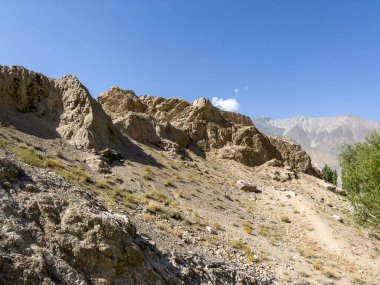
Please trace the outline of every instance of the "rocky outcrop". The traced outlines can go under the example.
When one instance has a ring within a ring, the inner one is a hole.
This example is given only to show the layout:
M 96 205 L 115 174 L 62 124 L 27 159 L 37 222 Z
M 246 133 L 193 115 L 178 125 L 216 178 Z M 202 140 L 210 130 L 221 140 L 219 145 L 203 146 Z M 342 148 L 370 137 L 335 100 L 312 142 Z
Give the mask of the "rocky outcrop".
M 240 114 L 232 112 L 225 111 L 221 111 L 222 116 L 231 123 L 234 124 L 246 126 L 253 126 L 253 123 L 250 117 Z
M 296 166 L 297 170 L 314 175 L 316 173 L 311 165 L 310 159 L 307 154 L 298 147 L 277 141 L 272 141 L 256 129 L 249 117 L 234 113 L 222 111 L 214 107 L 209 100 L 202 98 L 195 100 L 192 104 L 183 100 L 172 98 L 168 99 L 151 96 L 138 97 L 131 91 L 113 87 L 112 89 L 101 94 L 98 99 L 107 113 L 113 120 L 114 124 L 128 136 L 139 142 L 170 147 L 174 144 L 176 149 L 194 146 L 204 152 L 216 152 L 220 157 L 237 161 L 249 166 L 257 166 L 273 159 L 285 161 L 292 166 Z
M 112 87 L 109 91 L 102 93 L 98 96 L 98 100 L 101 105 L 106 112 L 112 116 L 112 118 L 117 117 L 121 115 L 125 115 L 128 112 L 134 112 L 143 113 L 148 107 L 143 103 L 141 101 L 138 96 L 136 96 L 134 92 L 130 90 L 124 90 L 118 87 Z
M 144 252 L 136 242 L 136 231 L 134 227 L 126 216 L 110 213 L 93 197 L 75 186 L 68 183 L 59 176 L 44 170 L 37 170 L 24 172 L 18 167 L 8 160 L 0 159 L 1 176 L 0 181 L 0 200 L 0 219 L 8 222 L 0 228 L 0 284 L 140 284 L 144 283 L 149 284 L 174 284 L 178 278 L 165 271 L 165 263 L 161 265 L 159 256 L 154 257 L 154 253 Z M 7 190 L 3 187 L 8 183 L 12 184 Z M 32 194 L 29 189 L 34 189 Z
M 63 112 L 60 118 L 60 123 L 57 131 L 65 138 L 77 145 L 89 148 L 98 148 L 110 146 L 120 143 L 120 137 L 118 131 L 113 125 L 109 117 L 107 116 L 98 102 L 92 98 L 88 91 L 75 76 L 67 75 L 55 81 L 56 86 L 61 95 L 63 107 Z
M 102 148 L 107 146 L 120 144 L 122 140 L 117 130 L 98 102 L 91 97 L 88 91 L 75 76 L 68 75 L 56 80 L 47 77 L 41 74 L 30 71 L 22 67 L 8 67 L 0 66 L 0 121 L 13 125 L 21 130 L 38 136 L 47 137 L 62 137 L 78 147 L 93 148 Z
M 281 155 L 288 165 L 295 169 L 295 170 L 303 172 L 317 177 L 321 177 L 320 171 L 313 167 L 312 165 L 310 156 L 302 149 L 300 145 L 297 144 L 293 141 L 289 139 L 274 137 L 270 137 L 270 141 L 276 148 L 281 154 Z

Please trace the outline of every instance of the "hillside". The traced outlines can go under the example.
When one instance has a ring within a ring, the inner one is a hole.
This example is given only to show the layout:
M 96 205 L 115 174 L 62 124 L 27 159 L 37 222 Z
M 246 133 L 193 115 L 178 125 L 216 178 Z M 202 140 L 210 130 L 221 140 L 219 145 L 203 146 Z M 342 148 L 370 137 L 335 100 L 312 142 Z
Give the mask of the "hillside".
M 132 91 L 114 87 L 94 100 L 77 78 L 69 75 L 57 80 L 19 67 L 0 67 L 0 221 L 0 284 L 376 284 L 380 282 L 379 241 L 365 229 L 354 223 L 350 205 L 341 189 L 332 186 L 319 179 L 319 171 L 312 167 L 312 160 L 298 144 L 284 138 L 268 137 L 257 130 L 249 118 L 239 114 L 223 112 L 212 106 L 208 100 L 201 98 L 192 103 L 179 99 L 137 95 Z
M 372 122 L 359 117 L 353 116 L 325 117 L 316 118 L 303 116 L 293 117 L 295 118 L 283 119 L 259 118 L 254 120 L 256 127 L 265 134 L 286 137 L 292 139 L 301 145 L 310 155 L 314 163 L 321 169 L 326 163 L 334 168 L 339 168 L 337 158 L 339 154 L 341 146 L 345 144 L 354 144 L 363 141 L 370 132 L 380 129 L 380 123 Z

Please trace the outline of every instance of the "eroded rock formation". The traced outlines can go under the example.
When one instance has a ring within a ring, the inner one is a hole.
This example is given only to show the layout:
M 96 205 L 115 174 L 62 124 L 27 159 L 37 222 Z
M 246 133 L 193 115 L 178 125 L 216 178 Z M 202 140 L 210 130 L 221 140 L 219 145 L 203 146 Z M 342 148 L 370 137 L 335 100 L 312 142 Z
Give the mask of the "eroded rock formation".
M 54 138 L 55 137 L 62 137 L 66 139 L 71 143 L 79 147 L 92 148 L 101 148 L 112 145 L 120 144 L 122 139 L 117 130 L 98 102 L 91 97 L 88 91 L 75 76 L 68 75 L 56 80 L 47 77 L 41 74 L 30 71 L 22 67 L 10 67 L 0 66 L 0 118 L 3 123 L 11 124 L 24 131 L 38 136 Z
M 114 86 L 111 90 L 100 94 L 98 99 L 107 113 L 118 127 L 124 134 L 141 143 L 146 143 L 156 145 L 176 145 L 178 149 L 193 146 L 204 152 L 216 152 L 220 157 L 235 160 L 249 166 L 255 166 L 260 165 L 272 159 L 278 159 L 286 162 L 297 170 L 314 175 L 319 175 L 312 166 L 309 156 L 296 144 L 282 139 L 271 140 L 256 129 L 249 117 L 234 113 L 221 111 L 213 106 L 209 100 L 202 98 L 195 100 L 192 104 L 183 100 L 172 98 L 167 99 L 153 96 L 145 96 L 139 97 L 129 90 L 123 90 Z

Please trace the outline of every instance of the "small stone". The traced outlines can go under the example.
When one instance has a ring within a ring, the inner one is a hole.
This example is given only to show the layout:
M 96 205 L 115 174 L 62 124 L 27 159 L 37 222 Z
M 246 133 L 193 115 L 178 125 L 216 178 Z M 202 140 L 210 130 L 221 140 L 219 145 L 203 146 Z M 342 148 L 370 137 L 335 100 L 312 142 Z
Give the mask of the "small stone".
M 36 186 L 32 184 L 28 183 L 30 184 L 26 184 L 24 190 L 25 188 L 25 191 L 33 193 L 38 192 L 38 190 Z
M 208 233 L 213 234 L 215 233 L 215 230 L 210 226 L 206 226 L 206 229 Z
M 3 187 L 6 189 L 10 189 L 12 185 L 11 184 L 11 183 L 7 181 L 3 183 Z
M 294 197 L 298 196 L 297 195 L 294 191 L 285 191 L 285 195 L 289 198 Z
M 343 223 L 343 218 L 338 215 L 333 215 L 332 217 L 336 220 L 342 223 Z

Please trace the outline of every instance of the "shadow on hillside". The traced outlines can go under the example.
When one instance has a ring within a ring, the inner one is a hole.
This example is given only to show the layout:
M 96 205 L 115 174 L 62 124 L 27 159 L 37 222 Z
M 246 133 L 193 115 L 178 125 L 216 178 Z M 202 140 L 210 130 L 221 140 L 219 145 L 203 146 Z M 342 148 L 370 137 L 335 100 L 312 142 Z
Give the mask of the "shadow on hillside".
M 19 131 L 24 133 L 30 135 L 38 137 L 42 139 L 52 139 L 61 138 L 60 134 L 55 130 L 58 126 L 59 122 L 51 120 L 49 121 L 43 118 L 38 117 L 32 113 L 17 113 L 6 110 L 2 108 L 0 110 L 0 122 L 9 127 L 13 127 Z
M 125 136 L 122 135 L 122 142 L 121 146 L 116 147 L 116 149 L 125 160 L 129 160 L 133 162 L 159 168 L 165 168 L 165 166 L 160 163 L 154 158 L 150 155 L 144 152 L 144 150 Z M 119 163 L 115 163 L 112 165 L 117 166 L 118 164 Z M 121 162 L 120 165 L 122 165 Z

